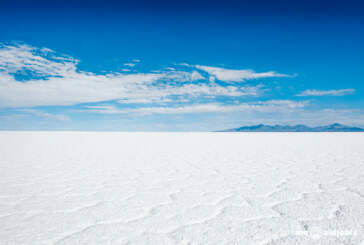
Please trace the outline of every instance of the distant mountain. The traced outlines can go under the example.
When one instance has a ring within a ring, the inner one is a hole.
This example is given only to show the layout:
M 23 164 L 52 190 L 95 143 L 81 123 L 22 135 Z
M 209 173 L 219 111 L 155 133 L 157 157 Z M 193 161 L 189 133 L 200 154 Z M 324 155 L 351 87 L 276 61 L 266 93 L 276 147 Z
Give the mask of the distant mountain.
M 292 126 L 286 125 L 272 125 L 274 126 L 261 124 L 252 126 L 242 126 L 244 127 L 230 129 L 219 131 L 217 132 L 364 132 L 364 129 L 357 127 L 353 127 L 342 125 L 338 123 L 337 123 L 325 126 L 311 127 L 304 125 L 296 125 Z

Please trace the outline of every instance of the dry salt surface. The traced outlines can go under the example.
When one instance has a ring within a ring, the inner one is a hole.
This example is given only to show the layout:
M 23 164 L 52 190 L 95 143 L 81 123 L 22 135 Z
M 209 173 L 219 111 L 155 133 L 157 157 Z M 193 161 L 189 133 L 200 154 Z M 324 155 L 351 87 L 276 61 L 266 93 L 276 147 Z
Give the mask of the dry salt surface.
M 0 132 L 0 244 L 220 244 L 364 244 L 364 134 L 360 133 L 117 133 L 61 132 Z

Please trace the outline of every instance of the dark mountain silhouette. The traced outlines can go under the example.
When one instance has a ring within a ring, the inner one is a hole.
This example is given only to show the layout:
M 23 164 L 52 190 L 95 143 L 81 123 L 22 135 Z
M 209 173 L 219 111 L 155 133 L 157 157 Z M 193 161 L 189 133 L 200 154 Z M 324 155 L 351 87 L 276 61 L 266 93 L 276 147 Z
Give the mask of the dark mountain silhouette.
M 324 126 L 311 127 L 304 125 L 296 125 L 292 126 L 286 125 L 266 125 L 262 124 L 251 126 L 243 126 L 243 127 L 224 130 L 218 131 L 219 132 L 364 132 L 364 129 L 357 127 L 352 127 L 344 125 L 337 123 L 335 123 L 330 125 Z

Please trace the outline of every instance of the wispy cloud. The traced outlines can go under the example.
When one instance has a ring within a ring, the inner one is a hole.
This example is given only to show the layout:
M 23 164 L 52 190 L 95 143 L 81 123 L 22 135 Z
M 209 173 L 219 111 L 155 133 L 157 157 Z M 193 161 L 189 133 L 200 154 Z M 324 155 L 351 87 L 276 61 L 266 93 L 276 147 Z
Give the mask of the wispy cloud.
M 169 107 L 152 107 L 130 108 L 118 108 L 112 105 L 108 105 L 86 106 L 87 110 L 83 111 L 90 113 L 117 114 L 133 113 L 146 114 L 150 114 L 154 113 L 161 114 L 171 114 L 194 113 L 204 113 L 239 112 L 287 112 L 305 107 L 304 106 L 309 102 L 305 101 L 277 100 L 271 100 L 269 101 L 261 101 L 249 103 L 244 103 L 233 105 L 227 105 L 219 103 L 194 104 L 188 105 Z
M 60 114 L 54 114 L 46 112 L 40 110 L 32 109 L 20 109 L 17 111 L 24 113 L 32 114 L 36 116 L 44 118 L 48 120 L 63 121 L 69 121 L 70 119 L 71 118 L 66 115 Z
M 348 89 L 330 90 L 306 90 L 296 95 L 297 96 L 303 97 L 306 96 L 342 96 L 351 94 L 355 93 L 355 89 L 349 88 Z
M 55 56 L 53 52 L 46 48 L 39 49 L 31 46 L 25 45 L 4 45 L 0 43 L 0 72 L 7 73 L 11 73 L 28 71 L 33 75 L 56 76 L 63 76 L 66 74 L 72 74 L 76 73 L 76 67 L 79 61 L 71 57 L 62 55 Z
M 59 54 L 46 48 L 40 49 L 26 45 L 0 45 L 0 107 L 30 107 L 39 106 L 72 105 L 83 103 L 98 102 L 117 100 L 123 103 L 144 100 L 146 103 L 148 99 L 151 103 L 155 101 L 173 102 L 172 96 L 182 96 L 186 99 L 193 98 L 197 96 L 226 96 L 230 97 L 257 96 L 260 91 L 260 86 L 223 86 L 215 83 L 211 83 L 196 68 L 189 71 L 183 70 L 170 69 L 158 72 L 140 73 L 110 73 L 102 75 L 80 70 L 78 66 L 79 61 L 71 57 Z M 16 74 L 21 74 L 27 79 L 20 81 L 16 79 Z M 284 76 L 274 73 L 263 73 L 267 76 Z M 265 76 L 261 74 L 255 76 L 256 78 Z
M 246 69 L 240 70 L 236 70 L 217 67 L 205 66 L 199 65 L 195 65 L 196 68 L 206 72 L 211 76 L 209 81 L 213 81 L 216 79 L 227 82 L 242 82 L 246 80 L 263 78 L 276 77 L 291 77 L 291 75 L 283 74 L 272 71 L 258 73 L 253 70 Z

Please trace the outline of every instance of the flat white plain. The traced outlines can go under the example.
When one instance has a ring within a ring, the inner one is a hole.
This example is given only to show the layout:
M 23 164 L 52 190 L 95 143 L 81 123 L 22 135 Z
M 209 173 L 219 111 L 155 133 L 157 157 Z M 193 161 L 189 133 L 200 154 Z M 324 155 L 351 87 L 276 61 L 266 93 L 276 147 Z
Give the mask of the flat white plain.
M 360 133 L 112 133 L 90 132 L 0 132 L 0 244 L 216 244 L 364 244 L 364 134 Z

